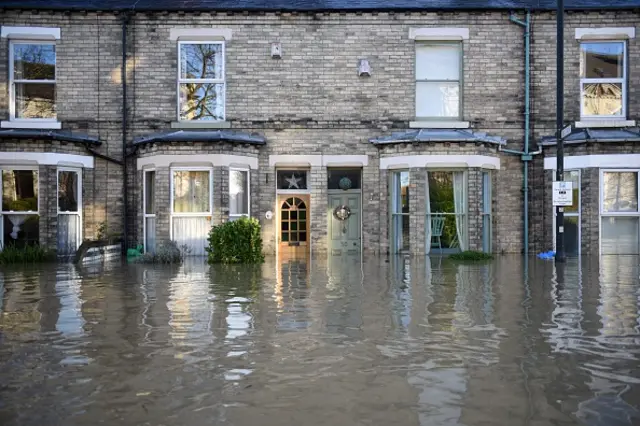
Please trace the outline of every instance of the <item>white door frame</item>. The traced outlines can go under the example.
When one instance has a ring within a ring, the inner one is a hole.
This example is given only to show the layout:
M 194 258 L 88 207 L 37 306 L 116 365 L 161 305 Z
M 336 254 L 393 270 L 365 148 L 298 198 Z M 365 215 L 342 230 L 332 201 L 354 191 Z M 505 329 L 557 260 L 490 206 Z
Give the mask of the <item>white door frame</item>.
M 57 215 L 77 215 L 79 223 L 77 236 L 76 249 L 81 245 L 83 238 L 83 201 L 82 197 L 83 183 L 82 185 L 83 179 L 82 168 L 61 166 L 58 166 L 56 172 L 56 205 Z M 77 197 L 78 205 L 78 212 L 61 212 L 59 209 L 59 200 L 58 196 L 59 192 L 59 174 L 64 171 L 77 173 L 78 177 Z M 57 243 L 57 236 L 56 238 L 56 245 Z

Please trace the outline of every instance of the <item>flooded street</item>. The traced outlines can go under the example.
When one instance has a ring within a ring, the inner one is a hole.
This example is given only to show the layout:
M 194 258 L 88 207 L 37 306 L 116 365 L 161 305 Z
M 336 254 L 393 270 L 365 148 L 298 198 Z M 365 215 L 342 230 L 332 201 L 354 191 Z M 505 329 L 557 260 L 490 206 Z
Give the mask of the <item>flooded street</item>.
M 313 259 L 311 264 L 292 262 L 277 264 L 273 258 L 257 268 L 210 266 L 195 258 L 178 267 L 118 264 L 80 268 L 58 265 L 3 269 L 0 274 L 0 423 L 4 425 L 315 425 L 466 425 L 640 425 L 640 271 L 637 257 L 574 258 L 557 272 L 553 263 L 514 256 L 479 265 L 458 264 L 438 258 Z

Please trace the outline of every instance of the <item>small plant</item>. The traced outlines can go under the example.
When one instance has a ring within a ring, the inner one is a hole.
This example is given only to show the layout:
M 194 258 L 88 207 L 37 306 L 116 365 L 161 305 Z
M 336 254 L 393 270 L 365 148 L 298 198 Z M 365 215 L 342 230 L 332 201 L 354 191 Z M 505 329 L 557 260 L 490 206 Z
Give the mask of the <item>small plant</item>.
M 482 252 L 476 251 L 465 251 L 453 254 L 449 256 L 451 260 L 468 261 L 475 261 L 488 260 L 493 259 L 493 255 L 489 253 Z
M 138 257 L 134 258 L 136 263 L 161 264 L 179 264 L 183 262 L 184 258 L 190 251 L 186 245 L 178 246 L 175 241 L 167 241 L 169 242 L 158 244 L 154 253 L 147 252 Z
M 261 225 L 257 219 L 243 217 L 234 221 L 230 221 L 218 226 L 213 227 L 210 231 L 208 241 L 210 245 L 206 248 L 209 263 L 224 263 L 228 264 L 235 263 L 255 264 L 264 262 L 264 257 L 262 250 Z
M 0 252 L 0 264 L 5 265 L 9 264 L 28 263 L 40 263 L 56 261 L 56 252 L 52 250 L 44 248 L 38 245 L 29 245 L 19 248 L 13 245 L 7 245 Z
M 97 229 L 96 239 L 100 241 L 100 240 L 104 240 L 107 239 L 108 228 L 107 223 L 108 222 L 104 221 L 99 224 L 99 225 Z

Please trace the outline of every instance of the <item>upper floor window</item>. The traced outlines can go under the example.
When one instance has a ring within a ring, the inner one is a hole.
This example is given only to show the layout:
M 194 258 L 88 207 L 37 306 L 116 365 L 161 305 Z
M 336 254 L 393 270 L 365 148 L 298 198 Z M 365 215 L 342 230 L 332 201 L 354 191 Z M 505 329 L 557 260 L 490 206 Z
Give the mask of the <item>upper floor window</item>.
M 225 117 L 225 78 L 224 55 L 224 42 L 211 42 L 185 41 L 179 43 L 178 88 L 179 97 L 178 106 L 179 121 L 223 121 Z
M 626 41 L 593 41 L 593 42 L 580 42 L 581 55 L 580 62 L 581 114 L 582 118 L 605 118 L 610 119 L 614 118 L 625 119 L 626 115 L 627 87 L 626 74 Z
M 10 62 L 9 77 L 11 99 L 10 104 L 10 120 L 30 120 L 51 121 L 56 119 L 56 47 L 54 42 L 34 41 L 12 41 L 10 43 Z
M 435 42 L 433 43 L 416 43 L 416 67 L 415 71 L 416 85 L 416 118 L 421 119 L 435 119 L 456 120 L 461 118 L 460 92 L 462 69 L 462 42 Z

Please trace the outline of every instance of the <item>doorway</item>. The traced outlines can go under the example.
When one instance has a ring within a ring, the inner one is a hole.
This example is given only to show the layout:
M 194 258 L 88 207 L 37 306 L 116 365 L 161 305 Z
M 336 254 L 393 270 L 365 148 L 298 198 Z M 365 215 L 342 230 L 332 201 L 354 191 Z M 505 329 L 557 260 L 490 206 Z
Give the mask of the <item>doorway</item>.
M 278 215 L 279 219 L 278 234 L 278 251 L 282 259 L 308 257 L 310 247 L 309 240 L 309 227 L 310 215 L 309 204 L 310 198 L 309 194 L 278 195 Z
M 336 168 L 328 170 L 328 204 L 329 248 L 333 256 L 355 255 L 361 253 L 361 169 Z

